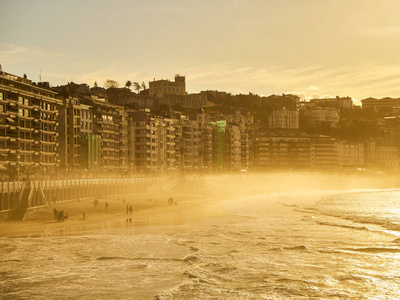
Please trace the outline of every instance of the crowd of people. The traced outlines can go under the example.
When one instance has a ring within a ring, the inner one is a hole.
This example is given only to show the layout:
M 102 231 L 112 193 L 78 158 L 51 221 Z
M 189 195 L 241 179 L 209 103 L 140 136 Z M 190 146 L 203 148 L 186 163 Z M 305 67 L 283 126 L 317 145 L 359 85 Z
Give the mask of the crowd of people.
M 69 214 L 63 210 L 59 211 L 55 207 L 53 211 L 54 215 L 54 219 L 58 222 L 62 222 L 69 218 Z M 126 204 L 126 214 L 133 214 L 133 205 Z M 177 202 L 171 197 L 169 198 L 168 199 L 168 205 L 177 205 Z M 95 198 L 93 201 L 93 205 L 95 209 L 99 207 L 99 200 Z M 107 211 L 109 207 L 109 203 L 106 201 L 104 205 L 105 210 Z M 82 214 L 83 220 L 87 219 L 86 218 L 86 214 L 84 211 Z M 129 218 L 128 220 L 127 218 L 127 222 L 131 223 L 133 218 Z M 124 204 L 125 203 L 125 199 L 123 199 Z
M 64 210 L 59 211 L 56 209 L 53 210 L 54 215 L 54 219 L 58 222 L 63 222 L 66 218 L 67 220 L 69 216 L 68 212 L 64 212 Z

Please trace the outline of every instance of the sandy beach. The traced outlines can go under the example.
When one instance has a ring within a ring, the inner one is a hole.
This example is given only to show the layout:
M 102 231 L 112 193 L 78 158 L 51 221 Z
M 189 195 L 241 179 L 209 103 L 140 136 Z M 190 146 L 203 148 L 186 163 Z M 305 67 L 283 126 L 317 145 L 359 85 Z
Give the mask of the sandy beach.
M 94 198 L 89 198 L 72 201 L 61 202 L 43 207 L 33 209 L 28 212 L 24 221 L 13 221 L 0 223 L 0 237 L 43 236 L 70 234 L 92 229 L 108 227 L 133 226 L 178 225 L 197 221 L 206 218 L 219 218 L 224 216 L 222 204 L 219 200 L 224 199 L 228 195 L 218 194 L 212 195 L 201 193 L 174 192 L 173 197 L 174 202 L 171 206 L 168 201 L 169 195 L 153 198 L 146 194 L 130 194 L 105 197 L 98 199 L 98 206 L 94 205 Z M 61 223 L 54 219 L 54 209 L 68 213 L 68 218 Z M 133 211 L 131 214 L 126 208 L 132 204 Z M 106 201 L 109 206 L 105 208 Z

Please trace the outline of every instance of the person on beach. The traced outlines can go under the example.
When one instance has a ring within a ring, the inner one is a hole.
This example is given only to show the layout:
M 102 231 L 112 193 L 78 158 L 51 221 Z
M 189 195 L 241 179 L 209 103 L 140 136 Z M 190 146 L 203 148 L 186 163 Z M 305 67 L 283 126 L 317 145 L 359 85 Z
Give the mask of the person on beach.
M 109 206 L 108 202 L 105 202 L 105 208 L 106 212 Z
M 133 207 L 131 204 L 129 208 L 129 213 L 132 214 L 133 214 Z
M 126 214 L 128 214 L 129 210 L 129 205 L 127 205 L 126 210 Z

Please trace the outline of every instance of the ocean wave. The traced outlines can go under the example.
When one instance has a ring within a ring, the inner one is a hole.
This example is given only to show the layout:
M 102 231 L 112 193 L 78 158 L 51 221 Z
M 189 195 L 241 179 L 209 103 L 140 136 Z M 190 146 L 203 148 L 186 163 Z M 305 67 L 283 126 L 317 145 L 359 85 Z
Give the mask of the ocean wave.
M 358 248 L 346 249 L 348 250 L 357 252 L 376 253 L 400 253 L 400 249 L 396 248 L 392 248 L 376 247 L 367 247 L 365 248 Z
M 137 260 L 144 261 L 173 261 L 180 262 L 184 261 L 184 259 L 172 258 L 162 258 L 144 257 L 139 258 L 121 257 L 114 257 L 102 256 L 104 257 L 99 257 L 95 260 L 105 261 L 110 260 L 126 260 L 139 261 Z
M 200 258 L 194 255 L 189 255 L 182 260 L 185 262 L 192 263 L 200 260 Z
M 328 226 L 338 227 L 351 229 L 360 230 L 370 230 L 370 229 L 364 226 L 356 226 L 341 224 L 334 223 L 321 221 L 316 221 L 317 224 Z
M 277 251 L 292 250 L 309 251 L 310 249 L 309 247 L 304 245 L 299 245 L 301 246 L 285 247 L 281 247 L 271 248 L 270 251 Z

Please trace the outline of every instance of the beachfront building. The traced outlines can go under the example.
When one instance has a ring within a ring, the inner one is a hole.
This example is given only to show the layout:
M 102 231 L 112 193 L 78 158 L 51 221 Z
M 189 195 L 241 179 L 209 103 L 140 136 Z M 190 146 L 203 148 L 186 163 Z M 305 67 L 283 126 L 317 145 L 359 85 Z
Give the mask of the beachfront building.
M 364 144 L 360 143 L 356 144 L 351 144 L 343 142 L 339 142 L 341 143 L 337 143 L 338 158 L 338 162 L 339 166 L 344 168 L 357 167 L 364 167 L 365 162 L 364 155 Z
M 207 171 L 211 170 L 212 166 L 212 151 L 213 131 L 209 116 L 205 112 L 202 108 L 198 109 L 196 114 L 198 130 L 198 134 L 199 142 L 198 146 L 199 156 L 199 166 L 203 171 Z
M 42 172 L 48 174 L 56 174 L 58 165 L 58 145 L 57 141 L 58 131 L 58 112 L 57 107 L 61 104 L 55 97 L 56 93 L 50 90 L 47 83 L 35 84 L 25 76 L 21 77 L 0 71 L 0 164 L 7 169 L 6 176 L 16 179 L 33 172 Z
M 79 99 L 74 97 L 69 97 L 65 99 L 61 99 L 62 103 L 58 108 L 59 114 L 59 167 L 63 170 L 71 172 L 80 170 L 81 140 L 81 107 Z
M 306 135 L 280 132 L 265 132 L 263 133 L 259 133 L 255 135 L 254 146 L 254 170 L 261 170 L 278 169 L 293 170 L 300 169 L 307 170 L 311 168 L 311 144 L 310 137 Z
M 336 141 L 332 138 L 328 136 L 324 136 L 313 136 L 310 138 L 311 144 L 311 149 L 310 147 L 311 152 L 310 157 L 311 161 L 311 169 L 315 170 L 326 171 L 331 171 L 337 169 L 338 165 L 338 155 Z
M 108 103 L 106 99 L 98 98 L 93 96 L 90 98 L 84 98 L 81 102 L 92 107 L 93 121 L 93 134 L 101 137 L 101 159 L 99 162 L 95 162 L 96 168 L 100 169 L 103 172 L 129 173 L 130 167 L 128 157 L 128 126 L 127 115 L 123 107 Z
M 177 170 L 184 171 L 196 171 L 202 168 L 199 164 L 199 136 L 198 131 L 197 120 L 189 118 L 191 117 L 178 113 L 174 116 L 175 120 L 174 124 L 175 140 L 175 166 Z

